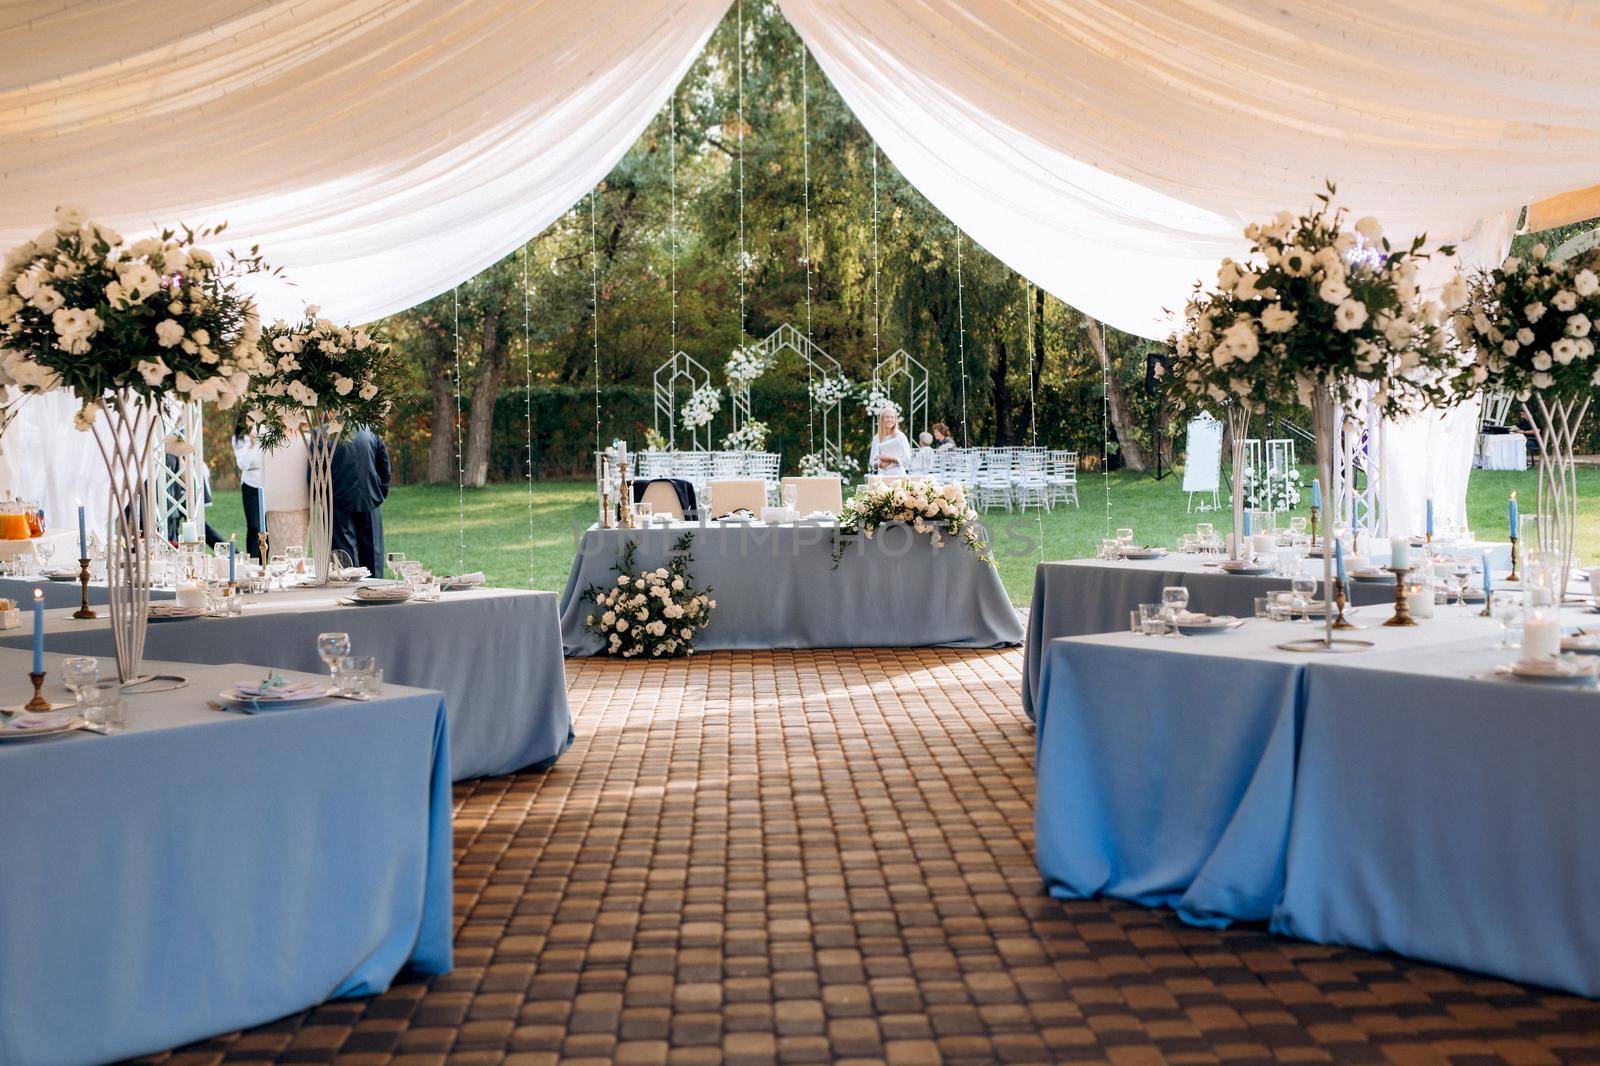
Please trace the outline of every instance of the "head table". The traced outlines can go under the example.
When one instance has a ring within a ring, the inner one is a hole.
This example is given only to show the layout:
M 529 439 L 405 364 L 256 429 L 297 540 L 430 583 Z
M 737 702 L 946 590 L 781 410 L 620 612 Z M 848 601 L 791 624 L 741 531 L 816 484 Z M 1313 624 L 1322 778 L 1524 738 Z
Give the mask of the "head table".
M 75 579 L 71 581 L 55 581 L 42 577 L 0 576 L 0 598 L 8 598 L 25 607 L 30 604 L 34 589 L 42 590 L 45 607 L 78 609 L 83 599 L 83 586 Z M 108 588 L 104 581 L 91 580 L 87 588 L 89 604 L 93 607 L 100 607 L 108 602 Z M 176 596 L 172 589 L 151 589 L 152 601 L 170 601 Z M 76 565 L 75 561 L 61 565 Z
M 0 868 L 4 871 L 0 929 L 0 1062 L 43 1066 L 111 1061 L 266 1022 L 332 998 L 381 992 L 402 968 L 441 974 L 451 969 L 451 810 L 445 705 L 440 693 L 391 685 L 370 702 L 332 700 L 254 715 L 211 709 L 206 701 L 234 682 L 260 679 L 259 667 L 151 665 L 188 673 L 192 684 L 179 690 L 128 695 L 127 731 L 110 737 L 83 732 L 0 742 Z M 27 697 L 29 652 L 3 649 L 0 653 L 0 700 L 14 705 Z M 63 701 L 58 656 L 48 655 L 46 696 Z
M 1275 643 L 1322 633 L 1320 626 L 1254 620 L 1229 633 L 1177 638 L 1113 634 L 1052 640 L 1044 657 L 1038 706 L 1036 843 L 1040 870 L 1052 895 L 1065 898 L 1106 895 L 1175 908 L 1183 919 L 1204 926 L 1266 919 L 1277 933 L 1397 953 L 1592 995 L 1600 994 L 1600 921 L 1585 895 L 1600 876 L 1600 777 L 1593 770 L 1600 747 L 1600 691 L 1504 679 L 1493 671 L 1518 653 L 1495 649 L 1499 624 L 1470 607 L 1446 607 L 1416 628 L 1381 628 L 1389 608 L 1362 607 L 1353 618 L 1365 627 L 1348 635 L 1376 642 L 1373 650 L 1335 655 L 1282 652 Z
M 450 704 L 451 779 L 501 774 L 550 764 L 566 749 L 572 737 L 554 593 L 482 588 L 445 593 L 438 602 L 364 606 L 343 606 L 352 585 L 319 588 L 295 588 L 245 598 L 243 616 L 152 622 L 147 629 L 146 658 L 191 663 L 244 662 L 266 667 L 327 673 L 315 646 L 319 632 L 347 631 L 355 654 L 375 656 L 388 681 L 442 690 Z M 107 670 L 114 670 L 114 640 L 104 609 L 97 620 L 75 620 L 66 608 L 46 612 L 46 647 L 52 651 L 103 657 Z M 31 625 L 0 634 L 0 646 L 31 647 Z
M 1036 715 L 1039 679 L 1045 649 L 1054 638 L 1120 631 L 1129 628 L 1129 613 L 1143 603 L 1159 602 L 1163 586 L 1180 585 L 1190 589 L 1191 610 L 1244 617 L 1253 614 L 1254 598 L 1291 588 L 1289 577 L 1228 574 L 1219 569 L 1220 556 L 1173 553 L 1152 560 L 1108 560 L 1086 559 L 1040 563 L 1037 567 L 1024 656 L 1023 707 L 1029 718 Z M 1358 605 L 1388 603 L 1394 599 L 1393 579 L 1381 582 L 1351 581 L 1346 593 L 1350 603 Z M 1479 558 L 1487 550 L 1496 575 L 1509 570 L 1509 543 L 1477 543 L 1460 549 L 1461 559 Z M 1377 557 L 1387 561 L 1386 546 Z
M 708 626 L 696 638 L 697 650 L 784 648 L 923 646 L 998 647 L 1021 643 L 1022 625 L 994 566 L 950 538 L 938 549 L 928 537 L 901 526 L 882 529 L 873 538 L 852 537 L 835 566 L 835 526 L 821 523 L 776 524 L 672 523 L 641 530 L 591 528 L 585 532 L 561 600 L 562 639 L 568 655 L 595 655 L 604 650 L 601 638 L 583 627 L 594 606 L 582 597 L 589 585 L 613 586 L 618 555 L 629 540 L 639 545 L 637 565 L 648 569 L 667 565 L 673 543 L 686 532 L 693 532 L 691 571 L 695 585 L 712 588 L 717 603 Z

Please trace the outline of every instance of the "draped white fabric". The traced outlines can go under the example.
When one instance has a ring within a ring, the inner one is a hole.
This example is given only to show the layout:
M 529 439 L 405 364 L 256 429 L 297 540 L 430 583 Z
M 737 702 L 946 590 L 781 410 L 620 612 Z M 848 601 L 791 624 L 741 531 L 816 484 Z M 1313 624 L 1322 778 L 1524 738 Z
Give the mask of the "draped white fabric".
M 1180 308 L 1194 279 L 1212 277 L 1219 257 L 1242 252 L 1242 224 L 1307 205 L 1327 177 L 1338 181 L 1341 201 L 1384 222 L 1392 232 L 1459 241 L 1475 234 L 1483 220 L 1551 194 L 1593 184 L 1600 172 L 1600 69 L 1589 59 L 1600 46 L 1600 14 L 1593 5 L 1413 0 L 1275 0 L 1009 0 L 780 0 L 842 96 L 908 179 L 979 243 L 1067 303 L 1131 333 L 1162 337 L 1170 327 L 1161 310 Z
M 234 0 L 201 4 L 164 0 L 97 4 L 42 0 L 8 8 L 0 32 L 0 247 L 8 248 L 42 229 L 57 203 L 75 203 L 129 234 L 160 224 L 228 220 L 235 244 L 257 242 L 296 287 L 262 292 L 269 314 L 292 314 L 309 301 L 340 320 L 364 321 L 410 307 L 477 273 L 547 226 L 606 175 L 660 110 L 726 9 L 727 0 Z

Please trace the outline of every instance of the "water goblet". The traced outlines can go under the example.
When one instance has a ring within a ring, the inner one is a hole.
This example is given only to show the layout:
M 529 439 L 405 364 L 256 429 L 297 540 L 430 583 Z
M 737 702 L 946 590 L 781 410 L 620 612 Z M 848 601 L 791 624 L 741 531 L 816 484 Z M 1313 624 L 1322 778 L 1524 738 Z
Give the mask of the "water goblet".
M 783 486 L 781 495 L 783 506 L 788 509 L 793 510 L 797 507 L 798 497 L 798 486 L 790 484 Z
M 55 553 L 56 546 L 52 541 L 42 540 L 35 546 L 35 551 L 40 560 L 40 566 L 41 572 L 48 570 L 50 561 Z
M 1116 539 L 1119 544 L 1125 547 L 1132 546 L 1134 538 L 1134 529 L 1127 527 L 1123 527 L 1116 530 Z
M 1497 590 L 1493 596 L 1493 617 L 1499 622 L 1502 632 L 1501 641 L 1495 646 L 1502 650 L 1513 650 L 1520 649 L 1521 643 L 1514 635 L 1517 626 L 1521 619 L 1523 606 L 1521 596 L 1509 591 Z
M 406 562 L 406 557 L 405 553 L 396 551 L 386 552 L 385 557 L 389 572 L 396 578 L 401 576 L 401 566 Z
M 1291 577 L 1291 588 L 1294 612 L 1302 615 L 1305 621 L 1311 621 L 1311 606 L 1314 602 L 1318 582 L 1315 577 L 1301 570 Z
M 324 632 L 317 635 L 317 648 L 319 656 L 328 667 L 332 676 L 336 662 L 350 655 L 351 641 L 347 632 Z
M 1180 636 L 1177 627 L 1180 616 L 1186 611 L 1189 599 L 1189 591 L 1185 586 L 1163 586 L 1162 593 L 1163 614 L 1171 630 L 1171 636 Z
M 1290 520 L 1290 531 L 1297 539 L 1306 533 L 1307 527 L 1307 519 L 1302 516 L 1293 516 Z
M 63 684 L 74 696 L 77 703 L 81 705 L 84 701 L 86 689 L 100 679 L 100 668 L 97 659 L 92 657 L 69 657 L 61 661 L 61 667 Z

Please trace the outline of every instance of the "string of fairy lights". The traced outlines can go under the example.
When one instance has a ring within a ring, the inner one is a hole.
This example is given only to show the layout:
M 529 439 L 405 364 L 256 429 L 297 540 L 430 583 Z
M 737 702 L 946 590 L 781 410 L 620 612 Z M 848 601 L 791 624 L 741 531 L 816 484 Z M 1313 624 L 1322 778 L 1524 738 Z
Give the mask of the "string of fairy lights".
M 526 489 L 527 533 L 530 563 L 529 588 L 537 587 L 537 575 L 533 545 L 535 538 L 534 513 L 532 386 L 531 333 L 531 293 L 529 279 L 528 246 L 525 242 L 521 247 L 523 311 L 523 351 L 525 426 L 526 435 L 524 460 Z
M 810 214 L 809 123 L 809 87 L 808 83 L 809 51 L 801 42 L 801 82 L 802 104 L 801 110 L 803 197 L 803 255 L 805 278 L 805 335 L 808 342 L 813 340 L 812 278 Z M 805 360 L 807 376 L 808 453 L 816 452 L 815 429 L 815 401 L 813 393 L 813 368 L 811 360 Z
M 459 289 L 458 284 L 452 291 L 452 307 L 454 354 L 453 389 L 454 395 L 454 430 L 455 460 L 458 479 L 458 573 L 465 573 L 465 478 L 462 433 L 462 368 L 460 334 Z

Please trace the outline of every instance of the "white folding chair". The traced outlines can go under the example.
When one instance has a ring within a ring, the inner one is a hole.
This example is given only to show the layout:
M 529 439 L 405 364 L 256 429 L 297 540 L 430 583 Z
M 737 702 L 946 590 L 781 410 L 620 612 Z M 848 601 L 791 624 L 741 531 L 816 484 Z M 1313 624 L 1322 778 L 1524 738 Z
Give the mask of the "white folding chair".
M 1048 453 L 1047 468 L 1047 485 L 1052 505 L 1057 502 L 1071 502 L 1074 507 L 1080 507 L 1077 485 L 1078 454 L 1074 451 L 1052 451 Z
M 1017 458 L 1017 474 L 1015 484 L 1016 499 L 1019 510 L 1026 511 L 1031 505 L 1047 510 L 1052 509 L 1046 474 L 1046 457 L 1042 449 L 1027 448 L 1019 450 Z
M 980 465 L 976 481 L 976 495 L 979 509 L 984 510 L 1002 505 L 1009 512 L 1014 509 L 1012 482 L 1011 455 L 1008 449 L 994 448 L 980 449 Z

